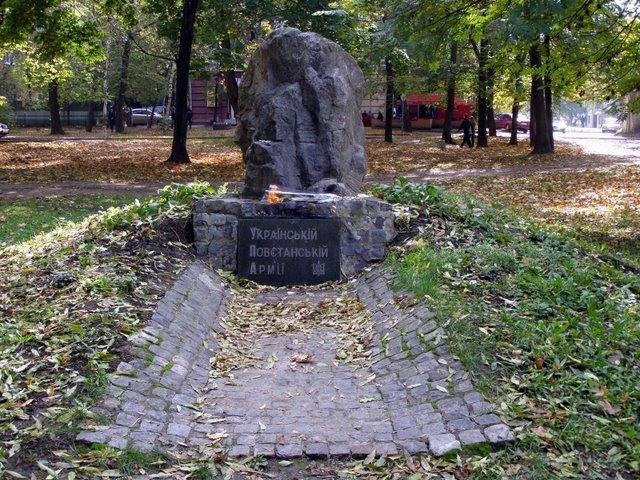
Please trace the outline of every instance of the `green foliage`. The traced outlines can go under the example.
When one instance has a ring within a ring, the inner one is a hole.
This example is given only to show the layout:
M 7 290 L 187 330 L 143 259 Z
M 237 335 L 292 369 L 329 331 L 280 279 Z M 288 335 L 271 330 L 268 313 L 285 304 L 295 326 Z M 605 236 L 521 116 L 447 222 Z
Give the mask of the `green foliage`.
M 195 480 L 213 480 L 216 478 L 216 474 L 209 468 L 204 466 L 200 467 L 191 474 L 191 478 Z
M 405 177 L 400 177 L 396 179 L 392 185 L 383 185 L 379 184 L 372 187 L 372 193 L 376 196 L 381 197 L 392 203 L 406 204 L 410 205 L 425 206 L 431 205 L 438 202 L 442 199 L 443 192 L 442 188 L 432 184 L 411 184 Z
M 127 475 L 135 474 L 139 473 L 140 469 L 147 469 L 151 467 L 155 464 L 162 464 L 166 459 L 163 454 L 156 452 L 143 452 L 132 447 L 128 447 L 120 453 L 117 458 L 117 463 L 120 470 Z
M 14 123 L 13 110 L 7 100 L 5 96 L 0 96 L 0 122 L 12 126 Z
M 638 272 L 610 263 L 596 252 L 580 247 L 569 237 L 545 230 L 535 223 L 520 219 L 505 209 L 483 205 L 471 199 L 446 194 L 436 200 L 427 196 L 420 206 L 430 209 L 424 236 L 406 252 L 391 261 L 397 273 L 398 285 L 428 298 L 448 334 L 450 346 L 474 376 L 474 382 L 503 407 L 503 413 L 514 425 L 520 425 L 519 441 L 505 451 L 487 456 L 477 478 L 489 478 L 510 463 L 519 464 L 519 475 L 531 478 L 578 476 L 588 470 L 596 478 L 610 471 L 627 472 L 631 477 L 640 471 L 640 443 L 636 405 L 640 397 L 637 387 L 640 377 L 637 367 L 640 349 L 640 278 Z M 387 189 L 389 201 L 411 201 L 422 196 L 425 187 L 403 183 Z
M 226 190 L 226 185 L 216 189 L 206 182 L 195 182 L 187 184 L 174 183 L 166 186 L 159 190 L 157 195 L 148 200 L 142 201 L 136 199 L 134 203 L 118 208 L 110 208 L 95 218 L 95 224 L 100 227 L 112 230 L 136 223 L 152 219 L 160 214 L 176 209 L 190 208 L 196 198 L 206 195 L 223 194 Z

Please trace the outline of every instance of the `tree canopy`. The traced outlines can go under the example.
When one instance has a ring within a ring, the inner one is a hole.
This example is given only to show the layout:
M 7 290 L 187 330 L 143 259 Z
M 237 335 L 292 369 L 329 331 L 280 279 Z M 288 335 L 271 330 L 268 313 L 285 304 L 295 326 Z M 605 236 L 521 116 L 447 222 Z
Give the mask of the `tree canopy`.
M 452 95 L 474 99 L 480 146 L 486 146 L 485 126 L 491 136 L 495 109 L 530 110 L 534 151 L 541 154 L 553 150 L 552 115 L 563 105 L 593 101 L 607 102 L 620 113 L 640 110 L 639 101 L 624 102 L 625 96 L 639 89 L 640 10 L 636 2 L 615 0 L 425 0 L 407 1 L 321 0 L 102 0 L 98 2 L 50 0 L 5 0 L 0 6 L 0 48 L 18 55 L 22 77 L 12 85 L 23 84 L 47 94 L 53 118 L 60 102 L 102 100 L 104 111 L 114 98 L 116 111 L 121 114 L 132 99 L 141 104 L 168 103 L 186 112 L 179 79 L 220 74 L 233 107 L 238 103 L 234 72 L 243 70 L 254 46 L 271 30 L 283 25 L 316 31 L 339 43 L 356 58 L 368 78 L 368 90 L 386 90 L 389 103 L 395 104 L 400 95 L 412 92 L 446 92 L 447 106 Z M 193 24 L 185 24 L 185 13 L 193 14 Z M 185 150 L 179 156 L 181 161 L 189 160 Z M 442 138 L 451 139 L 447 125 Z

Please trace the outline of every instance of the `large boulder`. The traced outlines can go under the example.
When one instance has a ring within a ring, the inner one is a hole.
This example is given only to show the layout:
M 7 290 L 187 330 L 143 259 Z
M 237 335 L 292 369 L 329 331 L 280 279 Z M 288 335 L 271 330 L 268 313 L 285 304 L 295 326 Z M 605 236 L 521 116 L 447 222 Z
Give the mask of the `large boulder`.
M 364 132 L 360 112 L 363 81 L 363 74 L 354 59 L 337 44 L 315 33 L 301 31 L 291 28 L 282 28 L 274 31 L 252 56 L 240 86 L 239 97 L 237 140 L 242 150 L 246 167 L 244 196 L 259 198 L 270 185 L 275 184 L 284 189 L 351 194 L 359 192 L 366 170 L 366 158 L 364 146 Z

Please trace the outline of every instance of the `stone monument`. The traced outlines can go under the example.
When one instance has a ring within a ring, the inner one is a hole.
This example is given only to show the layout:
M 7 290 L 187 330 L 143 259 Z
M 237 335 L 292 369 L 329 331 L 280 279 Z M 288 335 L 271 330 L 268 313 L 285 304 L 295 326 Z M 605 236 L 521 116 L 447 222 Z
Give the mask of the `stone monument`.
M 242 150 L 246 167 L 244 195 L 259 199 L 271 184 L 287 190 L 355 194 L 359 191 L 366 172 L 366 159 L 364 145 L 364 132 L 360 110 L 363 84 L 363 74 L 354 59 L 338 45 L 315 33 L 284 27 L 275 31 L 253 54 L 239 88 L 238 142 Z
M 206 197 L 196 201 L 194 217 L 194 237 L 198 255 L 208 258 L 214 267 L 227 269 L 258 282 L 277 285 L 318 283 L 343 278 L 385 257 L 388 243 L 396 236 L 391 205 L 372 197 L 359 194 L 366 170 L 363 127 L 360 112 L 363 76 L 354 59 L 338 45 L 318 35 L 284 27 L 273 32 L 253 55 L 240 86 L 237 139 L 243 154 L 245 166 L 245 184 L 242 196 Z

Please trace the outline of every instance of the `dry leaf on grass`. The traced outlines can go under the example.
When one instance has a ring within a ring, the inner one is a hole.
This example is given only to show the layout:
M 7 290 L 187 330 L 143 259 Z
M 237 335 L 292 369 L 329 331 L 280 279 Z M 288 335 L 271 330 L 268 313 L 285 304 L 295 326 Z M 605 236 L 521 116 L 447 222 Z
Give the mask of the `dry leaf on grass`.
M 291 356 L 290 359 L 291 362 L 296 363 L 304 364 L 313 363 L 313 354 L 307 353 L 296 353 Z

